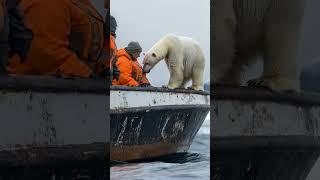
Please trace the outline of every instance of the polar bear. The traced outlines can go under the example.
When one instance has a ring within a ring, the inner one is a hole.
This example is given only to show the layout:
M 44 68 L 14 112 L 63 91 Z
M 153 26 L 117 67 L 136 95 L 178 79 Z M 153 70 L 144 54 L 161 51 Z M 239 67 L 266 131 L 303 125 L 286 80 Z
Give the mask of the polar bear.
M 248 81 L 248 86 L 262 86 L 278 92 L 291 91 L 299 91 L 299 63 L 298 61 L 300 40 L 305 4 L 305 0 L 213 0 L 213 47 L 213 82 L 220 84 L 240 85 L 243 78 L 243 71 L 246 66 L 255 62 L 260 57 L 264 63 L 262 77 Z
M 168 69 L 170 73 L 170 78 L 167 87 L 168 89 L 184 88 L 189 81 L 192 80 L 192 84 L 191 89 L 198 90 L 203 90 L 203 76 L 205 65 L 205 59 L 202 50 L 197 42 L 191 38 L 179 36 L 172 34 L 168 34 L 161 39 L 148 51 L 147 51 L 143 60 L 143 72 L 148 73 L 160 60 L 165 59 Z

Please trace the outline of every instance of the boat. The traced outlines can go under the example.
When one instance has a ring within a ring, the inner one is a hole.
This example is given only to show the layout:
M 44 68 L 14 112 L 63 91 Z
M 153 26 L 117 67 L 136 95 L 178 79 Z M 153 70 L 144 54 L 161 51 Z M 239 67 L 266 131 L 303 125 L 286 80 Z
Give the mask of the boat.
M 231 179 L 244 180 L 248 179 L 271 180 L 281 179 L 300 180 L 305 179 L 318 158 L 320 153 L 320 96 L 309 92 L 291 93 L 276 93 L 264 88 L 256 88 L 213 85 L 212 120 L 211 146 L 213 175 L 211 179 L 218 180 Z
M 210 94 L 206 91 L 198 91 L 182 89 L 171 90 L 166 88 L 152 87 L 137 87 L 111 86 L 110 91 L 110 160 L 116 162 L 126 162 L 152 159 L 176 153 L 187 152 L 194 138 L 210 110 Z
M 67 169 L 70 167 L 88 167 L 93 165 L 97 168 L 104 168 L 109 152 L 107 125 L 107 111 L 108 113 L 107 90 L 108 90 L 106 80 L 72 79 L 65 79 L 52 77 L 26 76 L 0 76 L 0 115 L 1 113 L 0 159 L 1 175 L 11 168 L 26 167 L 56 168 Z

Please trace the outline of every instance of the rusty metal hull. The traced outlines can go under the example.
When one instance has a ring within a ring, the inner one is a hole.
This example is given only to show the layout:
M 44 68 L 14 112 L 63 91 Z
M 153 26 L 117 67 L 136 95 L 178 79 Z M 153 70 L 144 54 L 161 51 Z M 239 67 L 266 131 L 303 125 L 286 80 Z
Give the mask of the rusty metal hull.
M 265 180 L 282 179 L 301 180 L 305 179 L 320 154 L 320 143 L 319 139 L 320 131 L 319 127 L 320 115 L 320 100 L 319 96 L 307 94 L 276 94 L 267 90 L 242 87 L 229 87 L 218 86 L 213 87 L 214 95 L 212 106 L 213 107 L 212 118 L 211 149 L 213 160 L 213 179 L 254 179 Z
M 209 94 L 183 90 L 179 91 L 172 91 L 159 88 L 125 89 L 116 87 L 111 90 L 111 113 L 110 130 L 111 134 L 110 155 L 112 161 L 127 161 L 148 159 L 179 152 L 186 152 L 189 148 L 194 138 L 206 117 L 209 111 Z M 140 99 L 136 101 L 133 99 Z
M 61 166 L 61 163 L 68 163 L 81 164 L 80 162 L 95 160 L 105 162 L 108 156 L 108 136 L 107 118 L 108 98 L 105 80 L 96 80 L 92 81 L 84 80 L 69 80 L 45 77 L 0 77 L 0 113 L 1 125 L 0 130 L 1 134 L 0 139 L 0 167 L 7 167 L 36 166 Z

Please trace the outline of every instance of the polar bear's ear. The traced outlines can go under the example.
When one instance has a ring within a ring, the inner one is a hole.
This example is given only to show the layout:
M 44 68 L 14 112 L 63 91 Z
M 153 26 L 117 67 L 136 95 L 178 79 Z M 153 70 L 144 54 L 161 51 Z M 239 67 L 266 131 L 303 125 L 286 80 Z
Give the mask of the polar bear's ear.
M 152 53 L 152 56 L 156 58 L 156 54 L 154 53 Z

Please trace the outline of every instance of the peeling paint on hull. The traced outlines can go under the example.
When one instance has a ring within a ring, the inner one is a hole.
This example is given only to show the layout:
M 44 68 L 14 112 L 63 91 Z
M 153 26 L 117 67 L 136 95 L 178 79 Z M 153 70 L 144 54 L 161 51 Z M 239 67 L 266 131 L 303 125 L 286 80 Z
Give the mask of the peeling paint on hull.
M 110 156 L 112 161 L 127 161 L 153 158 L 179 152 L 186 152 L 189 148 L 193 139 L 204 121 L 210 109 L 209 102 L 209 94 L 192 94 L 192 92 L 179 92 L 160 90 L 147 91 L 147 89 L 134 90 L 129 92 L 123 90 L 111 89 L 110 97 L 116 104 L 111 106 L 111 119 L 110 123 L 111 139 L 111 154 Z M 121 99 L 123 102 L 117 102 L 116 99 Z M 132 101 L 136 98 L 141 102 Z M 156 102 L 151 104 L 149 102 Z
M 107 99 L 105 81 L 71 80 L 43 77 L 2 77 L 0 79 L 0 117 L 1 122 L 0 151 L 0 166 L 44 166 L 71 161 L 84 161 L 92 159 L 99 159 L 105 161 L 107 154 L 107 126 L 106 115 Z
M 320 154 L 320 131 L 319 127 L 320 119 L 320 97 L 308 94 L 278 94 L 262 89 L 250 88 L 240 87 L 242 88 L 217 86 L 212 89 L 214 89 L 214 96 L 212 104 L 212 126 L 213 130 L 211 134 L 211 150 L 213 158 L 213 166 L 214 172 L 213 179 L 217 180 L 230 179 L 244 180 L 248 179 L 271 180 L 283 179 L 300 180 L 305 179 Z

